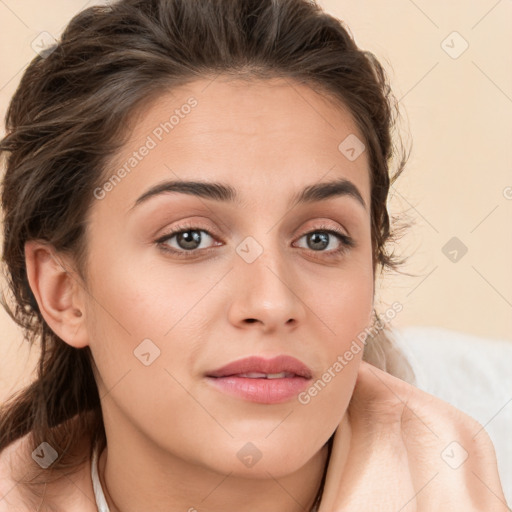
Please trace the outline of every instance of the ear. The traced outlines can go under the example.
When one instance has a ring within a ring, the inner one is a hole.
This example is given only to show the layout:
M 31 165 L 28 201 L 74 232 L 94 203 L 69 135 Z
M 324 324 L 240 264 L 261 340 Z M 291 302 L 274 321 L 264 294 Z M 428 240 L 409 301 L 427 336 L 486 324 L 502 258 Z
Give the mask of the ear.
M 88 345 L 88 337 L 85 319 L 85 292 L 79 276 L 72 269 L 71 261 L 63 255 L 58 255 L 51 246 L 42 242 L 32 240 L 25 243 L 25 258 L 28 281 L 39 307 L 40 312 L 48 325 L 59 338 L 75 348 L 82 348 Z

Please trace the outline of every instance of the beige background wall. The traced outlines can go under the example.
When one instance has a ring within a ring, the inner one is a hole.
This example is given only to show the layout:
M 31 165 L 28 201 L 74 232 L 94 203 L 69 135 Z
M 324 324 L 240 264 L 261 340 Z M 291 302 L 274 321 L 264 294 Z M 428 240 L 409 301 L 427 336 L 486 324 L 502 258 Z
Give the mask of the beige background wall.
M 413 148 L 407 169 L 392 190 L 389 206 L 393 215 L 404 213 L 416 224 L 400 241 L 399 252 L 410 257 L 404 269 L 418 277 L 390 276 L 384 279 L 379 293 L 378 310 L 383 311 L 394 301 L 400 301 L 404 308 L 394 321 L 395 326 L 434 325 L 482 336 L 512 340 L 512 197 L 512 2 L 508 0 L 451 1 L 437 0 L 364 0 L 321 0 L 320 5 L 346 22 L 359 45 L 377 55 L 387 68 L 393 88 L 402 108 L 405 142 L 410 131 Z M 81 0 L 1 0 L 0 6 L 0 114 L 2 118 L 23 71 L 40 42 L 42 31 L 58 37 L 63 27 L 75 13 L 94 3 Z M 29 379 L 37 353 L 29 354 L 14 323 L 0 311 L 0 400 Z M 462 243 L 468 251 L 462 256 Z

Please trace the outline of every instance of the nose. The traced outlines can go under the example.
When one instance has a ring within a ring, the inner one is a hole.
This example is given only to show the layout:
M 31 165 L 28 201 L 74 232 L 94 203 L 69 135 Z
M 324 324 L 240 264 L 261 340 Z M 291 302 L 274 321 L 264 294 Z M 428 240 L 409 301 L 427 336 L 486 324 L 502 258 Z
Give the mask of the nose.
M 239 328 L 259 328 L 266 333 L 282 329 L 292 330 L 302 323 L 306 313 L 307 307 L 301 294 L 301 289 L 296 271 L 287 260 L 281 248 L 270 248 L 266 247 L 258 257 L 252 261 L 244 257 L 243 248 L 235 257 L 235 267 L 231 273 L 233 281 L 233 292 L 228 314 L 230 323 Z M 248 247 L 253 250 L 249 243 Z

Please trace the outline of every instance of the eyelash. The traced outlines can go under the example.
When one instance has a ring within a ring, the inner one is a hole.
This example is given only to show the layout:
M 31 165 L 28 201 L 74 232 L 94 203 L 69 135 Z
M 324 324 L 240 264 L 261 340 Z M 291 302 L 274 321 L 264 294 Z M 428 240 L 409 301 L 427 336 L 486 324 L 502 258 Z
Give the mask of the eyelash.
M 207 233 L 213 239 L 215 239 L 209 231 L 199 226 L 184 224 L 175 227 L 172 231 L 156 240 L 155 243 L 164 251 L 180 258 L 194 258 L 198 252 L 209 251 L 214 248 L 202 249 L 194 249 L 189 251 L 183 250 L 178 250 L 171 248 L 165 243 L 175 236 L 188 231 L 198 231 Z M 341 243 L 340 248 L 329 251 L 318 251 L 308 250 L 314 253 L 325 253 L 326 258 L 335 258 L 341 256 L 356 246 L 355 241 L 349 236 L 335 228 L 322 225 L 305 233 L 299 237 L 299 240 L 304 237 L 313 233 L 321 232 L 336 236 Z

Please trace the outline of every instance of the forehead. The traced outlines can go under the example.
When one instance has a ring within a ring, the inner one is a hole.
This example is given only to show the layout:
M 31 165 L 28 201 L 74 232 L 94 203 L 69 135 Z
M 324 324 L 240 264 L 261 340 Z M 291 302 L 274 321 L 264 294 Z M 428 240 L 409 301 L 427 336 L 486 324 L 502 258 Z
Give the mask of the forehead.
M 310 86 L 285 79 L 237 80 L 218 77 L 214 79 L 198 80 L 159 95 L 143 108 L 132 122 L 132 133 L 122 149 L 108 165 L 106 179 L 124 166 L 122 186 L 114 185 L 111 199 L 133 203 L 144 189 L 160 181 L 172 179 L 196 179 L 229 182 L 242 192 L 273 185 L 297 190 L 315 182 L 344 177 L 356 184 L 368 205 L 370 186 L 367 153 L 364 149 L 364 138 L 349 111 L 340 101 L 334 101 Z

